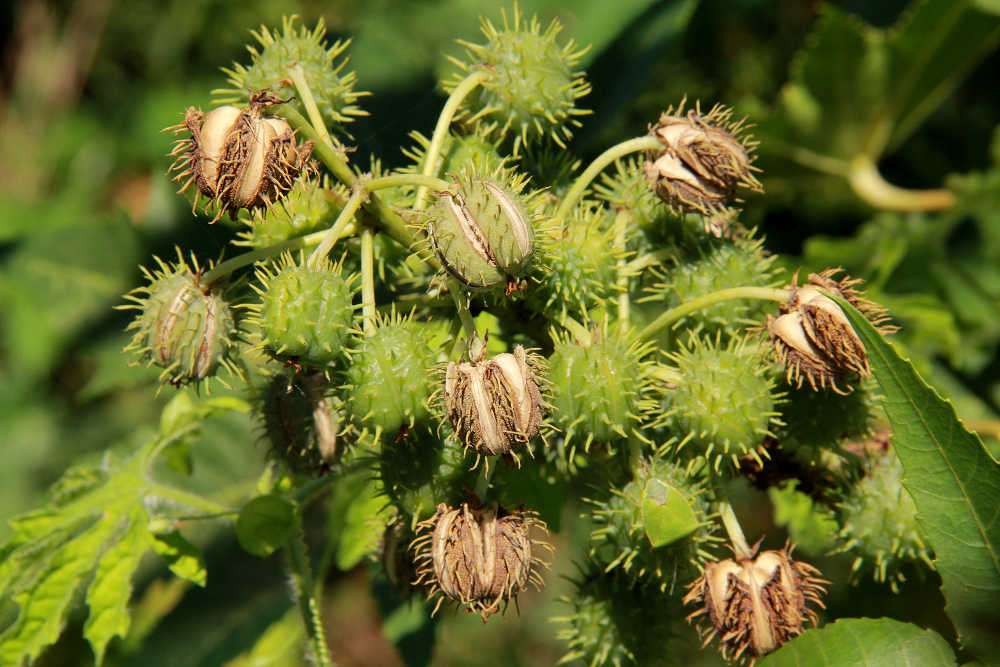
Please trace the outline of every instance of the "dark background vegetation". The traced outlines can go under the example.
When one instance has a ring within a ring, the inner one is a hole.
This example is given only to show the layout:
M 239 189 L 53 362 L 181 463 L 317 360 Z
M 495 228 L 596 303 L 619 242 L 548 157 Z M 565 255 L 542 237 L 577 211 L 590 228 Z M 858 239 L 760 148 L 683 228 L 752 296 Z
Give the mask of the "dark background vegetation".
M 0 7 L 0 509 L 2 519 L 37 505 L 43 491 L 70 463 L 132 439 L 155 423 L 170 390 L 156 394 L 155 372 L 128 366 L 123 348 L 127 318 L 111 308 L 140 280 L 137 266 L 180 245 L 204 258 L 219 256 L 233 229 L 194 218 L 165 175 L 170 139 L 161 129 L 178 121 L 187 105 L 208 106 L 211 90 L 224 84 L 219 67 L 244 58 L 251 27 L 280 24 L 282 15 L 299 13 L 307 25 L 323 16 L 333 36 L 355 36 L 350 51 L 370 115 L 350 127 L 361 163 L 374 153 L 389 167 L 400 165 L 413 128 L 429 134 L 443 100 L 435 78 L 456 37 L 475 38 L 479 13 L 496 17 L 498 4 L 491 0 L 257 0 L 65 1 L 25 0 Z M 955 400 L 962 415 L 988 433 L 1000 403 L 998 225 L 996 207 L 968 208 L 945 217 L 947 234 L 932 231 L 942 216 L 878 214 L 836 183 L 815 184 L 813 175 L 784 165 L 763 148 L 769 195 L 750 200 L 745 218 L 765 232 L 769 249 L 788 255 L 788 266 L 844 263 L 910 309 L 906 344 L 932 382 Z M 521 1 L 525 10 L 563 18 L 567 35 L 594 46 L 585 63 L 595 92 L 584 103 L 595 111 L 570 148 L 586 161 L 611 143 L 642 133 L 661 110 L 683 97 L 729 103 L 765 123 L 822 8 L 816 0 L 621 0 Z M 141 633 L 119 647 L 111 661 L 123 665 L 220 665 L 240 654 L 290 605 L 278 564 L 245 557 L 229 535 L 203 534 L 211 583 L 206 591 L 184 591 L 150 567 L 140 586 L 136 613 L 150 622 L 144 646 Z M 997 144 L 991 142 L 1000 107 L 1000 53 L 989 54 L 917 132 L 880 163 L 888 180 L 911 188 L 939 187 L 956 173 L 996 174 Z M 559 562 L 543 596 L 522 599 L 522 611 L 484 625 L 465 615 L 446 615 L 440 624 L 435 665 L 550 665 L 562 654 L 547 618 L 564 611 L 553 600 L 568 589 L 559 576 L 573 573 L 570 562 Z M 395 648 L 384 638 L 367 568 L 333 575 L 327 607 L 334 653 L 340 665 L 398 665 Z M 197 483 L 212 489 L 242 484 L 259 472 L 264 453 L 248 420 L 234 417 L 205 431 Z M 830 599 L 834 614 L 904 616 L 952 636 L 933 578 L 911 580 L 897 597 L 871 583 Z M 903 0 L 834 2 L 874 26 L 891 26 L 908 3 Z M 78 631 L 70 631 L 48 656 L 45 664 L 84 665 L 93 660 Z M 762 496 L 745 496 L 761 508 L 753 529 L 781 535 Z M 848 564 L 835 559 L 826 565 L 838 580 Z M 985 187 L 985 196 L 1000 202 L 1000 187 Z

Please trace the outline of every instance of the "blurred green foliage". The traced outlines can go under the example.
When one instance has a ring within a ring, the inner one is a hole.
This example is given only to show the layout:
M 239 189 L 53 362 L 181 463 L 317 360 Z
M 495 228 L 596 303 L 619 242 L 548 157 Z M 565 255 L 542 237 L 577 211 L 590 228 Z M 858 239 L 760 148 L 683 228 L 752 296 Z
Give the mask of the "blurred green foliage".
M 750 199 L 744 217 L 765 232 L 769 249 L 788 256 L 787 266 L 813 270 L 837 264 L 870 281 L 873 298 L 885 304 L 903 324 L 902 340 L 923 374 L 955 401 L 960 415 L 988 431 L 1000 411 L 1000 171 L 998 26 L 995 0 L 839 2 L 734 0 L 585 0 L 521 0 L 524 12 L 563 18 L 567 35 L 592 47 L 584 64 L 595 90 L 583 103 L 595 111 L 570 147 L 585 160 L 620 138 L 640 134 L 661 110 L 684 97 L 731 104 L 757 122 L 768 196 Z M 410 130 L 430 131 L 443 99 L 435 84 L 446 55 L 460 52 L 452 39 L 476 35 L 479 14 L 496 15 L 497 3 L 489 0 L 248 0 L 241 2 L 201 0 L 47 2 L 26 0 L 0 8 L 4 55 L 0 75 L 0 390 L 0 517 L 7 518 L 40 504 L 42 491 L 73 462 L 95 462 L 108 446 L 146 434 L 172 392 L 156 392 L 155 371 L 127 366 L 125 316 L 111 308 L 139 281 L 138 264 L 182 246 L 205 258 L 220 256 L 234 230 L 195 219 L 165 175 L 170 139 L 161 129 L 178 121 L 188 105 L 204 105 L 224 80 L 217 68 L 243 58 L 249 30 L 297 12 L 307 25 L 322 16 L 334 36 L 355 37 L 350 52 L 369 115 L 350 127 L 362 164 L 373 153 L 388 167 L 403 165 Z M 196 526 L 193 532 L 206 553 L 210 589 L 197 591 L 165 583 L 161 570 L 141 567 L 130 635 L 112 647 L 111 665 L 298 665 L 301 635 L 276 568 L 240 557 L 234 537 Z M 482 626 L 475 618 L 447 614 L 430 628 L 405 611 L 376 577 L 372 599 L 364 565 L 334 576 L 328 587 L 329 634 L 339 665 L 400 665 L 396 646 L 416 665 L 428 659 L 405 640 L 437 632 L 435 665 L 550 665 L 563 653 L 548 622 L 574 568 L 567 559 L 556 562 L 545 592 L 522 598 L 522 611 Z M 264 456 L 247 415 L 231 414 L 209 421 L 197 437 L 194 486 L 214 490 L 253 486 Z M 836 170 L 860 154 L 878 162 L 887 181 L 913 188 L 950 187 L 957 205 L 940 214 L 879 212 L 857 197 Z M 952 638 L 936 589 L 917 580 L 890 599 L 886 590 L 869 583 L 828 600 L 831 615 L 892 615 L 894 609 L 927 609 L 918 620 Z M 52 665 L 86 665 L 92 662 L 80 621 L 42 661 Z M 752 528 L 775 532 L 766 497 L 747 498 L 760 511 Z M 574 520 L 563 539 L 582 543 L 590 528 Z M 714 652 L 683 657 L 688 664 L 716 664 Z M 790 503 L 776 521 L 793 524 L 802 512 Z M 358 560 L 334 544 L 332 557 L 345 566 Z M 830 558 L 827 573 L 847 572 L 848 562 Z M 814 527 L 813 543 L 823 542 L 822 529 Z M 0 604 L 0 625 L 11 611 Z

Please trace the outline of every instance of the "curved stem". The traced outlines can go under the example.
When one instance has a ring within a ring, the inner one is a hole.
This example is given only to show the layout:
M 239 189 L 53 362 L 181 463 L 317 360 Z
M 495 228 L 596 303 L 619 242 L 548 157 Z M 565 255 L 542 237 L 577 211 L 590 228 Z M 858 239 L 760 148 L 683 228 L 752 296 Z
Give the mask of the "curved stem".
M 316 588 L 313 580 L 301 522 L 301 517 L 296 510 L 294 521 L 293 533 L 286 547 L 288 566 L 294 585 L 298 600 L 299 609 L 311 643 L 315 661 L 321 667 L 333 667 L 333 662 L 330 656 L 318 600 L 315 594 Z
M 639 332 L 639 338 L 648 340 L 660 331 L 686 316 L 692 313 L 724 301 L 740 299 L 748 299 L 769 300 L 783 303 L 789 299 L 789 290 L 760 287 L 738 287 L 721 290 L 690 300 L 664 312 Z
M 747 542 L 741 527 L 736 516 L 731 506 L 727 500 L 720 503 L 720 516 L 728 535 L 734 551 L 737 560 L 749 560 L 753 558 L 753 551 Z
M 430 144 L 425 155 L 421 175 L 426 176 L 437 176 L 439 167 L 438 158 L 453 119 L 465 98 L 477 87 L 491 75 L 484 69 L 479 69 L 466 76 L 451 92 L 437 120 Z M 414 210 L 423 210 L 426 203 L 428 188 L 422 185 L 415 196 Z
M 333 145 L 333 141 L 329 134 L 326 124 L 312 94 L 301 65 L 295 65 L 289 68 L 289 74 L 297 90 L 311 122 L 325 144 Z
M 443 190 L 448 188 L 450 184 L 444 180 L 433 176 L 412 174 L 395 174 L 391 175 L 370 179 L 365 183 L 367 189 L 370 191 L 408 185 L 416 185 L 437 190 Z
M 556 220 L 563 220 L 583 196 L 588 186 L 604 169 L 615 161 L 632 153 L 659 149 L 661 145 L 657 138 L 649 136 L 644 136 L 624 141 L 611 147 L 596 158 L 576 180 L 560 204 L 555 215 Z
M 308 247 L 320 243 L 329 231 L 325 229 L 304 236 L 284 241 L 267 247 L 244 253 L 222 262 L 203 274 L 202 279 L 203 284 L 210 285 L 240 269 L 253 264 L 262 259 L 268 258 L 288 250 L 293 250 Z M 349 227 L 342 230 L 341 236 L 349 235 L 351 231 Z
M 956 200 L 955 195 L 947 189 L 915 190 L 900 188 L 886 181 L 879 171 L 877 166 L 870 158 L 862 156 L 852 160 L 847 177 L 852 189 L 862 200 L 876 208 L 890 211 L 909 212 L 939 211 L 954 207 Z
M 361 239 L 361 256 L 363 327 L 366 337 L 375 334 L 376 312 L 374 268 L 374 233 L 371 229 L 366 227 L 362 232 Z

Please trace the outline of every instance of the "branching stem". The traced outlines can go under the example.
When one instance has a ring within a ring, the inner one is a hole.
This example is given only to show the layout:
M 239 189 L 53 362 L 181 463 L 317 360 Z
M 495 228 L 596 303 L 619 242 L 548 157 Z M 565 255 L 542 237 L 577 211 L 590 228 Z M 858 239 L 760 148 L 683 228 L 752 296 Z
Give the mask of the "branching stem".
M 362 303 L 363 329 L 366 336 L 371 336 L 375 334 L 376 314 L 374 267 L 374 232 L 367 227 L 362 230 L 361 241 Z

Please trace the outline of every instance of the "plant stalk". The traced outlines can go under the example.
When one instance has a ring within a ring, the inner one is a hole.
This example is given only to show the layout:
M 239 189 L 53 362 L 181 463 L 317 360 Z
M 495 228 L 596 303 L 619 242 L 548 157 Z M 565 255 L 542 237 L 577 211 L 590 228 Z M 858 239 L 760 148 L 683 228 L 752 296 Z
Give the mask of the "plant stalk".
M 790 296 L 788 290 L 762 287 L 735 287 L 721 290 L 690 300 L 664 312 L 639 332 L 639 338 L 646 340 L 650 339 L 660 331 L 692 313 L 724 301 L 740 299 L 750 299 L 769 300 L 779 302 L 786 302 Z
M 361 242 L 362 303 L 363 327 L 365 336 L 371 336 L 375 334 L 376 314 L 374 267 L 374 231 L 367 227 L 362 230 Z
M 738 560 L 749 560 L 753 558 L 753 552 L 746 539 L 742 529 L 732 507 L 728 501 L 722 501 L 719 506 L 720 516 L 728 535 L 733 548 L 734 554 Z
M 582 197 L 590 184 L 605 168 L 617 160 L 629 154 L 638 152 L 656 150 L 662 146 L 657 138 L 649 136 L 643 136 L 624 141 L 609 148 L 596 158 L 576 180 L 569 191 L 563 199 L 555 215 L 555 220 L 564 220 Z
M 287 563 L 295 587 L 299 609 L 308 635 L 316 664 L 322 667 L 334 667 L 326 640 L 319 602 L 315 594 L 316 589 L 311 572 L 301 519 L 298 510 L 295 514 L 293 533 L 286 547 Z
M 953 207 L 956 202 L 955 195 L 947 189 L 913 190 L 898 187 L 886 181 L 878 169 L 877 165 L 869 157 L 863 156 L 852 160 L 847 176 L 849 183 L 856 194 L 867 203 L 878 209 L 902 212 L 928 212 L 945 210 Z
M 426 176 L 437 176 L 439 168 L 438 159 L 452 122 L 462 103 L 469 94 L 490 76 L 488 71 L 481 69 L 471 73 L 462 80 L 450 94 L 437 120 L 430 144 L 425 155 L 421 175 Z M 425 207 L 428 193 L 428 186 L 421 185 L 417 192 L 414 204 L 414 209 L 420 212 Z

